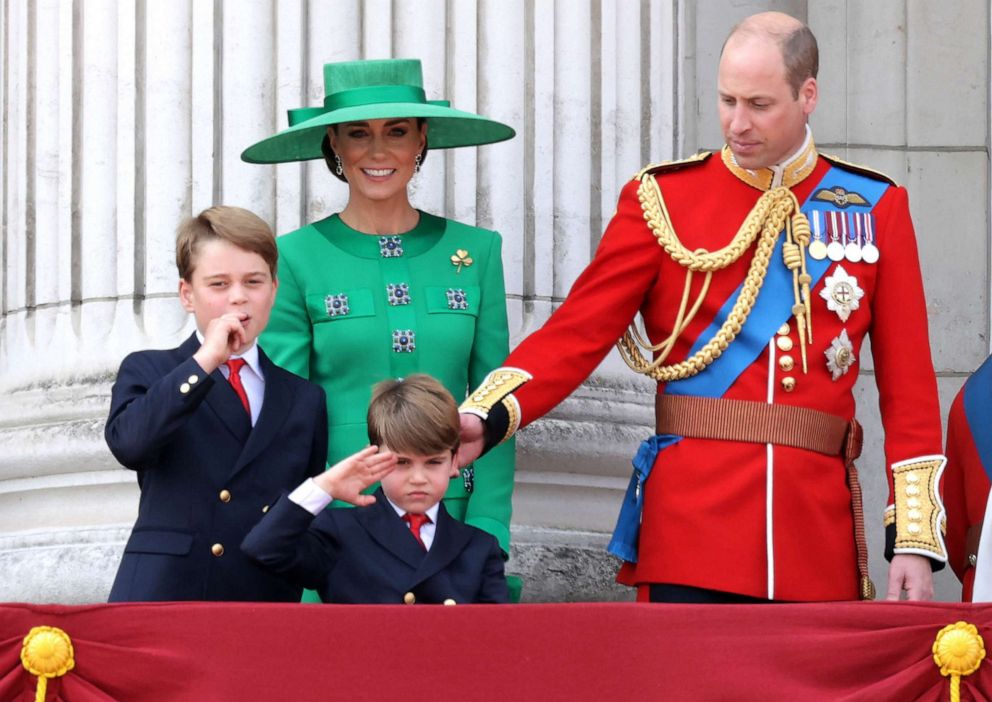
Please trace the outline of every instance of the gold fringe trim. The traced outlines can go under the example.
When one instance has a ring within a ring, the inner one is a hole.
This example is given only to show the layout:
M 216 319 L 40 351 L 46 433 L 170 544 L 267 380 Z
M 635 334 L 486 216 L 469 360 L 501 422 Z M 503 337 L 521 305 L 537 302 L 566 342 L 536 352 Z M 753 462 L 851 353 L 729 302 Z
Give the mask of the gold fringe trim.
M 809 225 L 794 194 L 785 186 L 766 191 L 755 205 L 729 244 L 713 253 L 701 248 L 691 252 L 682 244 L 675 233 L 657 181 L 650 173 L 643 173 L 638 193 L 645 221 L 659 243 L 673 260 L 687 271 L 682 299 L 670 337 L 653 346 L 633 325 L 617 343 L 620 354 L 629 367 L 660 382 L 669 382 L 694 376 L 716 360 L 732 343 L 748 318 L 764 280 L 778 236 L 785 228 L 787 237 L 784 253 L 785 264 L 793 271 L 794 302 L 793 313 L 798 325 L 804 373 L 807 369 L 806 344 L 812 342 L 809 292 L 811 279 L 806 270 L 805 250 L 809 242 Z M 728 267 L 739 259 L 756 241 L 757 246 L 742 289 L 727 319 L 713 337 L 695 354 L 679 363 L 663 365 L 678 339 L 696 315 L 709 288 L 713 272 Z M 689 302 L 692 277 L 696 272 L 705 274 L 700 292 L 690 309 Z M 640 347 L 655 355 L 651 362 L 641 354 Z

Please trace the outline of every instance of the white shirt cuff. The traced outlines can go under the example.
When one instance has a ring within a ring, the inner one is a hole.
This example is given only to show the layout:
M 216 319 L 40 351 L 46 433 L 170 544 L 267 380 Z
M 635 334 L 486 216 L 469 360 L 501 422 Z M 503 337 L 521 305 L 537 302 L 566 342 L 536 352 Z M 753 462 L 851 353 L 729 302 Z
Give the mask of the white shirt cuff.
M 318 486 L 312 478 L 308 478 L 293 491 L 288 496 L 290 500 L 316 516 L 333 501 L 333 497 Z

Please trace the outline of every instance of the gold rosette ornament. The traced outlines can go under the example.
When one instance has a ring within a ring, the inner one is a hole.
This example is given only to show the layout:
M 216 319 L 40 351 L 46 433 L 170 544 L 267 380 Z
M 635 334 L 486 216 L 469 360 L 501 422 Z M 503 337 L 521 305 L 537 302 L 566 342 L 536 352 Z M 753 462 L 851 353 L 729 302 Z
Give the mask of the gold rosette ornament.
M 952 625 L 945 626 L 937 635 L 932 648 L 934 660 L 942 675 L 951 678 L 950 702 L 960 702 L 960 678 L 974 673 L 979 667 L 986 654 L 984 643 L 975 626 L 961 620 Z
M 44 702 L 46 696 L 48 679 L 62 676 L 74 668 L 74 651 L 70 637 L 62 629 L 46 626 L 33 627 L 24 638 L 21 653 L 22 665 L 29 673 L 39 677 L 35 697 L 36 702 Z

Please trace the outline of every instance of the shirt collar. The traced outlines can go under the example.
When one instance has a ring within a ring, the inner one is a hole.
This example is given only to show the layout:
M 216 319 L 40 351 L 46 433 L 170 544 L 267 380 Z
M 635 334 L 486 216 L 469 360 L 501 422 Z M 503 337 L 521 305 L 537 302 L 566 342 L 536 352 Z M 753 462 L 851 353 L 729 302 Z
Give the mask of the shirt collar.
M 439 511 L 440 503 L 438 502 L 433 505 L 424 512 L 430 519 L 431 523 L 436 524 L 437 520 L 437 516 Z M 383 493 L 383 495 L 389 504 L 400 518 L 404 517 L 408 512 L 398 506 Z
M 265 379 L 260 364 L 257 340 L 250 345 L 250 347 L 241 354 L 233 354 L 230 358 L 240 358 L 244 360 L 246 364 L 260 379 Z M 197 329 L 196 336 L 201 346 L 204 341 L 204 335 Z
M 801 182 L 814 171 L 817 161 L 817 153 L 810 129 L 806 124 L 804 142 L 796 152 L 782 162 L 771 167 L 754 170 L 746 169 L 738 165 L 731 149 L 725 145 L 721 152 L 722 160 L 729 170 L 742 181 L 755 188 L 765 191 L 778 186 L 792 187 Z

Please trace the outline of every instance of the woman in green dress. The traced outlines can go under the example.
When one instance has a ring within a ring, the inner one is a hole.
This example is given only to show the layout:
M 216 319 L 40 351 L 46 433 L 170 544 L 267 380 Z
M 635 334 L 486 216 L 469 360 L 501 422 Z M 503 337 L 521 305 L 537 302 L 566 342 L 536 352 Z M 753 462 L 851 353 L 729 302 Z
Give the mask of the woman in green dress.
M 394 59 L 325 64 L 325 106 L 290 111 L 290 128 L 247 148 L 241 158 L 251 163 L 274 163 L 324 158 L 333 174 L 348 184 L 349 200 L 343 211 L 279 237 L 279 291 L 262 344 L 274 362 L 321 385 L 327 393 L 330 465 L 367 444 L 366 413 L 372 386 L 383 379 L 421 372 L 437 377 L 457 399 L 464 398 L 509 352 L 500 234 L 438 217 L 412 207 L 407 187 L 420 168 L 428 148 L 448 148 L 492 143 L 513 137 L 512 128 L 474 114 L 453 110 L 446 102 L 425 100 L 420 61 Z M 494 535 L 508 555 L 515 447 L 509 441 L 462 470 L 461 479 L 453 479 L 444 501 L 451 515 Z

